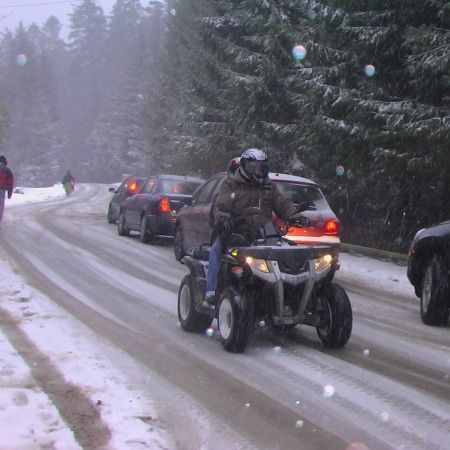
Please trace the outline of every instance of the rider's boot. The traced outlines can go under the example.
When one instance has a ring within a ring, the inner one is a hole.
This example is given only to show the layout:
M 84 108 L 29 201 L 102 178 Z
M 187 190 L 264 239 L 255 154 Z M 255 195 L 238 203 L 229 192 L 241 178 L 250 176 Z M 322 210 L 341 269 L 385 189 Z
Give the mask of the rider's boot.
M 215 306 L 215 291 L 207 291 L 205 295 L 205 299 L 203 303 L 203 306 L 211 308 L 214 308 Z

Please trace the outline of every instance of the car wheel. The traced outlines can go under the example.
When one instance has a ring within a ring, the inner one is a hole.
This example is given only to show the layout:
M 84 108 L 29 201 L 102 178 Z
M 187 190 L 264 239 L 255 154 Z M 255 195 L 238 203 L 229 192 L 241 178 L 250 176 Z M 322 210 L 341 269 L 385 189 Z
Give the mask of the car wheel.
M 130 233 L 130 231 L 126 224 L 125 216 L 124 215 L 123 211 L 120 211 L 118 221 L 118 234 L 121 236 L 128 236 Z
M 174 251 L 175 257 L 177 261 L 181 261 L 181 260 L 186 254 L 183 247 L 183 232 L 181 226 L 178 226 L 175 231 L 174 240 L 173 247 L 174 245 Z
M 218 307 L 218 313 L 217 317 L 219 332 L 222 340 L 222 344 L 225 349 L 230 352 L 239 353 L 244 351 L 247 345 L 253 329 L 253 309 L 249 299 L 245 297 L 245 294 L 236 292 L 233 288 L 229 287 L 224 290 L 220 296 Z
M 116 221 L 116 219 L 114 218 L 112 210 L 111 205 L 109 205 L 108 210 L 107 216 L 107 220 L 109 224 L 114 224 Z
M 446 277 L 445 263 L 442 257 L 434 255 L 428 263 L 422 279 L 420 300 L 421 318 L 424 324 L 431 325 L 444 325 L 448 322 L 449 316 L 449 306 L 447 302 L 448 294 L 448 285 Z
M 327 347 L 334 348 L 343 347 L 348 341 L 350 337 L 352 329 L 352 308 L 347 294 L 343 288 L 337 284 L 329 284 L 322 292 L 316 301 L 316 311 L 320 317 L 320 324 L 316 329 L 318 335 L 323 344 Z
M 144 215 L 141 219 L 140 226 L 140 233 L 139 237 L 141 242 L 144 243 L 148 243 L 152 240 L 152 235 L 149 229 L 147 220 L 145 216 Z
M 189 274 L 183 278 L 179 289 L 177 306 L 178 312 L 178 319 L 183 330 L 189 332 L 204 332 L 212 325 L 213 318 L 205 314 L 199 313 L 195 310 L 195 299 L 193 294 L 192 281 L 192 276 Z

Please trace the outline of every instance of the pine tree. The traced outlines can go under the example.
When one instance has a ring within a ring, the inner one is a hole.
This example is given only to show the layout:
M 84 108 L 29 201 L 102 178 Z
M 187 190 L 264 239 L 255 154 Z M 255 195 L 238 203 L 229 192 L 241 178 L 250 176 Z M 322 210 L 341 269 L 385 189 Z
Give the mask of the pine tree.
M 276 170 L 288 171 L 291 161 L 297 173 L 314 176 L 326 189 L 335 208 L 342 211 L 345 228 L 352 233 L 351 239 L 368 244 L 384 241 L 382 245 L 399 248 L 417 226 L 416 220 L 436 218 L 442 213 L 429 208 L 431 195 L 438 193 L 438 204 L 443 207 L 447 188 L 449 127 L 449 54 L 448 10 L 445 1 L 405 0 L 401 2 L 341 0 L 328 1 L 250 0 L 239 1 L 218 1 L 216 14 L 206 15 L 206 9 L 201 12 L 202 29 L 189 26 L 204 37 L 199 40 L 190 35 L 189 60 L 197 62 L 192 55 L 201 55 L 205 63 L 191 70 L 188 62 L 183 62 L 182 68 L 197 74 L 200 66 L 203 70 L 202 89 L 193 90 L 193 82 L 185 86 L 189 97 L 184 103 L 190 111 L 189 136 L 196 145 L 200 130 L 206 131 L 201 143 L 220 135 L 217 125 L 222 123 L 241 145 L 260 145 L 268 150 Z M 178 9 L 174 21 L 192 24 L 198 16 L 189 16 L 195 9 L 191 4 L 188 10 Z M 209 128 L 201 121 L 195 105 L 201 103 L 203 115 L 215 118 Z M 344 176 L 336 175 L 337 166 L 344 166 Z M 204 159 L 215 153 L 205 146 Z
M 232 112 L 226 110 L 222 103 L 223 99 L 216 73 L 216 65 L 217 55 L 207 50 L 208 37 L 205 33 L 203 20 L 215 11 L 215 5 L 211 2 L 200 0 L 188 0 L 186 1 L 173 1 L 169 5 L 167 44 L 168 63 L 166 70 L 165 91 L 167 95 L 167 107 L 169 111 L 169 141 L 172 149 L 169 162 L 175 170 L 198 170 L 204 174 L 210 174 L 225 166 L 231 152 L 236 156 L 236 141 L 227 121 Z
M 61 150 L 60 141 L 61 137 L 57 123 L 51 112 L 53 101 L 46 88 L 49 82 L 49 67 L 39 53 L 38 49 L 32 44 L 27 30 L 19 26 L 14 35 L 3 42 L 3 53 L 6 57 L 2 69 L 6 82 L 5 97 L 11 124 L 9 132 L 8 146 L 11 150 L 10 160 L 17 173 L 17 183 L 26 183 L 32 186 L 46 186 L 56 181 L 56 177 L 60 169 L 58 155 Z M 31 32 L 34 38 L 40 33 L 33 25 Z
M 106 19 L 102 9 L 95 0 L 84 0 L 75 7 L 70 17 L 71 21 L 71 30 L 69 34 L 69 45 L 70 69 L 69 90 L 71 94 L 65 113 L 65 120 L 68 125 L 67 133 L 74 171 L 78 173 L 77 180 L 88 179 L 94 175 L 91 171 L 92 167 L 89 162 L 92 157 L 91 149 L 86 145 L 86 140 L 94 128 L 103 111 L 106 85 L 105 65 L 106 39 Z
M 191 115 L 196 118 L 190 126 L 191 133 L 201 137 L 204 150 L 201 157 L 210 161 L 214 171 L 223 169 L 230 158 L 236 156 L 250 146 L 260 146 L 269 152 L 274 170 L 286 169 L 286 161 L 293 161 L 296 169 L 308 174 L 301 160 L 304 143 L 304 120 L 299 118 L 301 111 L 298 95 L 289 91 L 289 79 L 295 68 L 295 60 L 291 52 L 295 44 L 296 28 L 302 23 L 298 14 L 298 2 L 283 1 L 247 0 L 241 2 L 227 1 L 217 2 L 215 10 L 199 8 L 200 16 L 190 19 L 201 23 L 201 28 L 196 31 L 202 37 L 196 41 L 192 36 L 193 52 L 203 64 L 195 64 L 195 75 L 201 67 L 201 74 L 195 77 L 192 84 L 190 100 L 197 96 L 197 103 L 202 104 L 200 109 L 191 108 Z M 174 19 L 184 23 L 190 23 L 185 16 L 195 10 L 191 5 L 187 11 L 176 15 Z M 185 69 L 190 70 L 189 61 L 196 61 L 190 54 Z M 202 46 L 195 51 L 195 46 Z
M 343 165 L 347 171 L 347 177 L 330 184 L 337 193 L 345 191 L 348 209 L 345 219 L 347 227 L 353 226 L 354 238 L 365 240 L 365 235 L 395 249 L 396 244 L 404 244 L 417 225 L 416 220 L 422 221 L 438 215 L 427 208 L 429 202 L 420 195 L 433 195 L 428 188 L 430 179 L 442 180 L 438 198 L 443 198 L 443 177 L 433 167 L 436 161 L 448 167 L 447 153 L 449 129 L 448 87 L 446 83 L 449 61 L 449 30 L 442 27 L 444 2 L 420 2 L 412 0 L 397 3 L 377 1 L 361 2 L 343 0 L 326 2 L 310 2 L 306 15 L 315 24 L 303 38 L 309 55 L 298 71 L 290 88 L 309 98 L 313 120 L 309 140 L 312 151 L 308 163 L 319 172 L 324 179 L 333 180 L 336 166 Z M 435 150 L 432 158 L 429 152 L 431 148 Z
M 108 92 L 107 105 L 99 123 L 89 139 L 89 147 L 98 150 L 98 156 L 93 159 L 101 165 L 104 176 L 116 177 L 124 173 L 147 175 L 151 169 L 155 170 L 155 155 L 158 151 L 153 151 L 152 146 L 157 141 L 156 136 L 160 134 L 160 130 L 155 130 L 155 118 L 162 118 L 155 101 L 158 89 L 158 80 L 161 76 L 159 64 L 164 41 L 164 29 L 161 3 L 150 4 L 146 11 L 141 8 L 138 2 L 130 0 L 117 3 L 112 13 L 109 32 L 111 37 L 111 52 L 116 54 L 107 60 L 110 67 L 115 69 Z M 105 153 L 107 156 L 105 165 Z

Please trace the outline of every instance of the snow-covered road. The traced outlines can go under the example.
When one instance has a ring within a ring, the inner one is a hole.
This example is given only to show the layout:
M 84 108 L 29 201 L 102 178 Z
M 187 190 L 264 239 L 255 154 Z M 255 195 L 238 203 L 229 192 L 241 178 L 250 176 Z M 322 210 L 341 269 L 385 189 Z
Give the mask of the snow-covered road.
M 116 227 L 107 224 L 105 215 L 109 194 L 105 185 L 79 185 L 73 197 L 57 196 L 42 203 L 8 205 L 0 233 L 1 254 L 0 379 L 0 427 L 11 431 L 0 434 L 0 448 L 99 448 L 118 449 L 163 448 L 354 449 L 445 449 L 450 441 L 450 328 L 429 328 L 421 323 L 418 302 L 406 278 L 406 267 L 343 253 L 337 279 L 347 289 L 354 309 L 354 333 L 343 350 L 324 350 L 314 330 L 303 326 L 284 339 L 260 329 L 243 356 L 225 353 L 216 337 L 184 334 L 178 326 L 176 315 L 177 286 L 187 269 L 175 261 L 170 241 L 144 246 L 138 239 L 118 237 Z

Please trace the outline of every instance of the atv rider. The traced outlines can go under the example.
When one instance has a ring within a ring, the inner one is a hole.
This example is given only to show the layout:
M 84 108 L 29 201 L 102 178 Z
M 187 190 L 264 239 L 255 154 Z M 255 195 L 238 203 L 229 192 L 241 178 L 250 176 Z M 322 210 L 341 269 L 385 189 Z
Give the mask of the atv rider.
M 75 179 L 73 175 L 71 174 L 70 170 L 67 170 L 62 180 L 62 184 L 66 194 L 68 196 L 71 194 L 74 189 Z
M 212 215 L 214 219 L 214 242 L 210 250 L 205 299 L 205 306 L 215 305 L 215 293 L 217 282 L 217 277 L 222 251 L 222 242 L 233 232 L 248 237 L 254 228 L 272 222 L 272 212 L 285 221 L 298 212 L 294 203 L 284 197 L 269 177 L 269 164 L 267 154 L 259 149 L 251 148 L 244 151 L 240 158 L 238 169 L 224 180 L 221 186 L 217 197 L 212 207 Z M 237 216 L 243 219 L 238 221 L 232 219 Z

